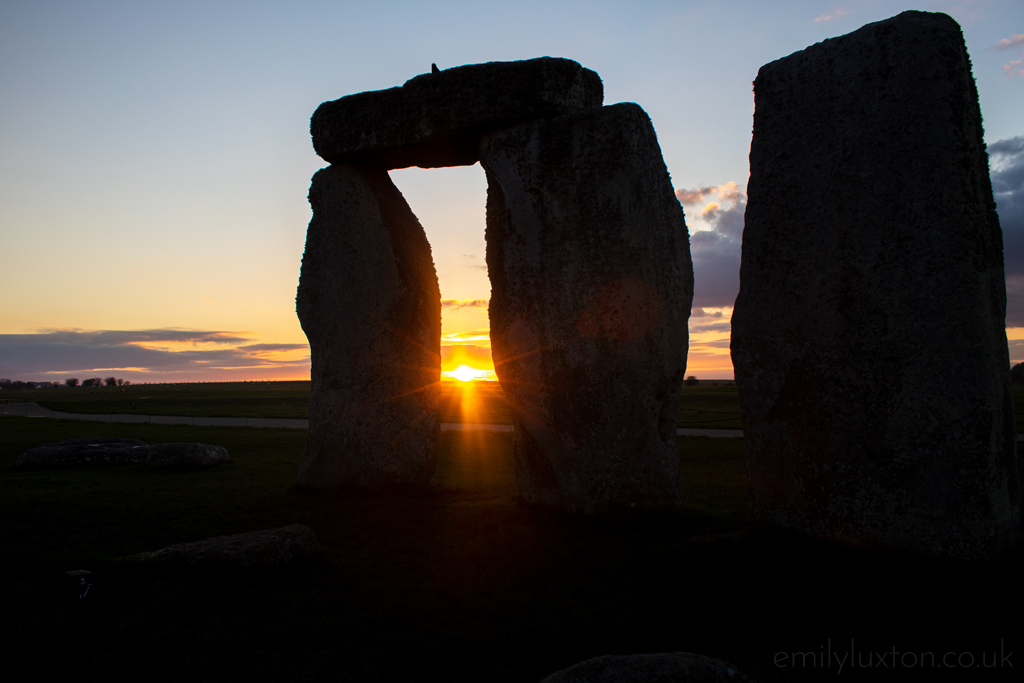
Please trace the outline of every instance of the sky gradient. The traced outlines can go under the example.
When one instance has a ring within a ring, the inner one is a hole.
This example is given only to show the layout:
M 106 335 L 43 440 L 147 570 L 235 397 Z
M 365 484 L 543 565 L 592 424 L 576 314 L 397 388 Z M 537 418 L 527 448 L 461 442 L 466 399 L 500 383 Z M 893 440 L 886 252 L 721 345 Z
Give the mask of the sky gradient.
M 295 315 L 294 298 L 310 209 L 306 199 L 310 177 L 326 163 L 313 154 L 308 119 L 319 103 L 353 93 L 396 86 L 430 68 L 549 55 L 573 59 L 601 74 L 607 103 L 637 101 L 652 118 L 674 186 L 686 212 L 695 266 L 695 294 L 688 375 L 731 378 L 728 320 L 736 293 L 753 103 L 751 84 L 760 65 L 907 9 L 949 12 L 961 25 L 974 64 L 1005 242 L 1011 358 L 1024 360 L 1024 4 L 1017 0 L 898 2 L 616 2 L 359 2 L 42 2 L 0 2 L 0 284 L 0 376 L 27 381 L 114 375 L 134 382 L 309 378 L 308 346 Z M 446 169 L 402 169 L 390 174 L 427 230 L 442 287 L 444 341 L 446 363 L 486 359 L 489 285 L 484 260 L 485 178 L 476 166 Z

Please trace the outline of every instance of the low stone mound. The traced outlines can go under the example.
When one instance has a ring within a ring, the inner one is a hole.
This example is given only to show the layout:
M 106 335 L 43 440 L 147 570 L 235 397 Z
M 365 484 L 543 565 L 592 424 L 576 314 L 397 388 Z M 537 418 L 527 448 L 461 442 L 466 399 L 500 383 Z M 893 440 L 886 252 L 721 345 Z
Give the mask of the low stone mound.
M 79 437 L 52 444 L 48 444 L 27 450 L 18 459 L 15 466 L 19 469 L 59 469 L 85 467 L 101 467 L 144 463 L 148 457 L 150 447 L 140 440 L 120 437 Z
M 146 464 L 153 467 L 210 467 L 221 463 L 230 462 L 230 455 L 224 447 L 200 443 L 165 443 L 150 446 Z
M 166 570 L 182 570 L 186 572 L 263 569 L 282 569 L 298 563 L 309 562 L 319 559 L 323 553 L 322 547 L 312 529 L 302 524 L 292 524 L 287 526 L 226 536 L 213 537 L 197 542 L 177 544 L 158 550 L 121 558 L 126 562 L 136 563 Z
M 751 679 L 739 672 L 736 667 L 726 662 L 695 653 L 679 652 L 623 656 L 602 656 L 586 660 L 548 676 L 540 683 L 717 683 L 721 682 L 754 683 Z
M 63 469 L 143 464 L 163 468 L 186 467 L 209 467 L 230 461 L 230 455 L 224 447 L 199 443 L 171 443 L 148 445 L 141 440 L 118 437 L 79 437 L 27 450 L 17 460 L 16 469 Z

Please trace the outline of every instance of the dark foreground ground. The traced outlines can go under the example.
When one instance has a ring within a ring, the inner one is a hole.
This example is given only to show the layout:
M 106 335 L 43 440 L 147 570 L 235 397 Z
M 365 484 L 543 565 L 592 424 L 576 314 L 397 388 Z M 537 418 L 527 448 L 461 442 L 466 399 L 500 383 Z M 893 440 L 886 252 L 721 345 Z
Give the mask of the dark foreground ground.
M 516 497 L 508 434 L 480 432 L 444 433 L 438 473 L 428 490 L 323 498 L 300 492 L 294 486 L 305 435 L 303 431 L 87 423 L 4 417 L 0 421 L 0 607 L 4 680 L 44 680 L 57 671 L 70 679 L 352 681 L 536 681 L 559 669 L 595 655 L 688 650 L 731 661 L 756 680 L 907 680 L 916 675 L 933 680 L 1013 680 L 1024 663 L 1021 622 L 1023 562 L 1019 556 L 994 564 L 968 565 L 845 549 L 754 529 L 749 514 L 741 439 L 680 438 L 680 465 L 689 485 L 690 505 L 682 516 L 620 520 L 583 519 L 525 506 Z M 285 574 L 181 579 L 125 575 L 111 566 L 110 559 L 179 542 L 293 523 L 311 525 L 327 548 L 330 564 Z M 27 447 L 87 434 L 132 436 L 150 442 L 198 440 L 228 447 L 234 462 L 209 472 L 152 472 L 141 466 L 77 472 L 17 472 L 11 466 Z M 58 588 L 63 571 L 89 568 L 95 575 L 92 629 L 67 633 Z M 73 644 L 92 638 L 86 654 L 70 660 Z

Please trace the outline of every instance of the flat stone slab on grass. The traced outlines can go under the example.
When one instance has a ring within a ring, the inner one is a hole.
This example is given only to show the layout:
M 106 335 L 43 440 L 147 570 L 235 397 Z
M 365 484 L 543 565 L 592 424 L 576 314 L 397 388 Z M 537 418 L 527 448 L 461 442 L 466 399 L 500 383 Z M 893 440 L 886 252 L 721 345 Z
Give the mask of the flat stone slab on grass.
M 315 152 L 328 162 L 363 163 L 388 169 L 415 166 L 426 168 L 475 164 L 479 160 L 478 145 L 483 134 L 523 122 L 601 106 L 603 99 L 603 86 L 597 74 L 568 59 L 545 57 L 531 60 L 467 65 L 415 77 L 400 87 L 356 94 L 321 104 L 312 117 L 310 126 Z
M 281 569 L 302 561 L 311 561 L 321 557 L 323 550 L 313 530 L 307 526 L 298 523 L 282 527 L 255 531 L 233 535 L 214 537 L 191 543 L 175 544 L 159 550 L 121 558 L 127 562 L 135 562 L 166 569 L 204 570 L 258 569 Z
M 220 446 L 197 443 L 171 443 L 148 445 L 141 440 L 118 437 L 79 437 L 27 450 L 17 459 L 16 469 L 62 469 L 144 464 L 163 468 L 186 467 L 208 467 L 231 461 L 227 450 Z
M 62 469 L 67 468 L 112 466 L 144 463 L 149 453 L 149 447 L 141 440 L 117 437 L 79 437 L 26 450 L 17 460 L 16 469 Z
M 617 656 L 608 655 L 589 659 L 555 673 L 543 679 L 542 683 L 715 683 L 721 682 L 744 683 L 754 683 L 751 679 L 739 672 L 736 667 L 726 662 L 695 653 L 679 652 Z

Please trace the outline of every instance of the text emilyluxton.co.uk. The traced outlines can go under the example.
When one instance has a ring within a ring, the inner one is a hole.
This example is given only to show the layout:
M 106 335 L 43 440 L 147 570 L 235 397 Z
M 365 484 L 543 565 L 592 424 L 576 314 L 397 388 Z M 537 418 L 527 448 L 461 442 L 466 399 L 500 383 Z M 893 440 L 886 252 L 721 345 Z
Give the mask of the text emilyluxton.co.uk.
M 774 663 L 778 668 L 808 668 L 831 669 L 840 674 L 844 669 L 915 668 L 1013 668 L 1012 651 L 1006 651 L 1004 640 L 1000 640 L 998 647 L 979 652 L 965 651 L 960 652 L 950 651 L 937 653 L 928 651 L 901 651 L 894 647 L 890 650 L 858 650 L 854 639 L 850 639 L 848 648 L 844 649 L 838 642 L 835 646 L 829 638 L 826 643 L 815 650 L 786 652 L 781 650 L 775 654 Z

